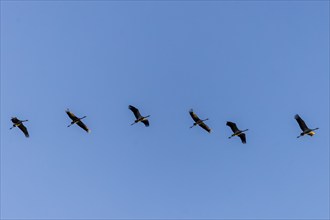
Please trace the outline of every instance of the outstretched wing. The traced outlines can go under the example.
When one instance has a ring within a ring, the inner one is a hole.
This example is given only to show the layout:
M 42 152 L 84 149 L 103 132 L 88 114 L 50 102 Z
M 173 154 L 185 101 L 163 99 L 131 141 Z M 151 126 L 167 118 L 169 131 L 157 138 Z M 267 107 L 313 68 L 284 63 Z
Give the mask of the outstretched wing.
M 145 119 L 141 121 L 146 127 L 149 127 L 149 121 L 146 119 Z
M 18 126 L 20 130 L 24 133 L 25 137 L 29 137 L 29 134 L 27 128 L 22 124 L 24 123 L 20 123 L 20 125 Z
M 68 116 L 69 116 L 72 121 L 74 121 L 78 120 L 78 116 L 77 118 L 73 113 L 68 110 L 70 109 L 67 109 L 66 112 Z
M 211 130 L 204 122 L 198 125 L 203 128 L 205 130 L 210 133 L 211 131 Z
M 234 134 L 235 133 L 238 131 L 239 131 L 239 130 L 236 125 L 235 123 L 228 121 L 227 121 L 226 125 L 230 127 Z
M 193 112 L 193 110 L 192 108 L 189 112 L 190 115 L 195 122 L 196 122 L 200 121 L 199 117 Z
M 131 105 L 128 106 L 128 107 L 134 114 L 137 120 L 138 119 L 142 117 L 138 109 Z
M 12 123 L 16 124 L 20 122 L 20 120 L 18 118 L 14 117 L 11 118 Z
M 309 129 L 305 123 L 304 120 L 302 120 L 300 116 L 297 114 L 296 113 L 295 118 L 297 121 L 302 131 L 308 130 Z
M 238 135 L 240 138 L 243 144 L 247 143 L 246 142 L 246 137 L 245 133 L 242 133 Z
M 90 133 L 90 130 L 80 119 L 77 123 L 77 125 L 83 129 L 87 132 Z

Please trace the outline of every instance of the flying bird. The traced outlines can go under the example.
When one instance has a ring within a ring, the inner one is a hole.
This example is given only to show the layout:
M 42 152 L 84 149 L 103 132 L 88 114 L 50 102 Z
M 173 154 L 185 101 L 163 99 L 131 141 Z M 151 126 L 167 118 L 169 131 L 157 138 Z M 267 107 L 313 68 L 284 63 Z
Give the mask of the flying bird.
M 242 132 L 244 132 L 248 130 L 248 129 L 243 130 L 239 130 L 236 125 L 235 123 L 228 121 L 227 121 L 226 125 L 230 127 L 233 133 L 230 137 L 227 138 L 231 138 L 235 136 L 239 136 L 243 144 L 247 143 L 246 142 L 246 137 L 245 133 Z
M 76 124 L 87 132 L 90 133 L 91 131 L 81 120 L 87 117 L 85 116 L 81 118 L 79 118 L 72 113 L 68 108 L 66 111 L 66 112 L 69 117 L 72 121 L 67 127 L 69 127 L 74 124 Z
M 149 126 L 149 122 L 147 118 L 151 116 L 150 115 L 144 116 L 141 115 L 138 109 L 131 105 L 128 106 L 128 107 L 133 113 L 136 119 L 131 125 L 133 125 L 139 122 L 141 122 L 147 127 Z
M 189 128 L 192 128 L 197 125 L 198 125 L 208 132 L 210 133 L 211 131 L 211 129 L 203 122 L 210 119 L 207 118 L 203 120 L 200 119 L 193 111 L 193 110 L 192 108 L 189 112 L 190 115 L 194 121 L 194 124 Z
M 13 124 L 13 126 L 9 129 L 15 128 L 13 127 L 17 127 L 24 133 L 25 137 L 27 137 L 28 139 L 29 135 L 27 128 L 23 125 L 23 122 L 29 121 L 27 120 L 20 120 L 16 117 L 12 117 L 11 120 Z
M 313 136 L 315 134 L 314 130 L 316 130 L 320 128 L 316 128 L 312 129 L 308 128 L 306 124 L 302 118 L 297 114 L 296 113 L 295 118 L 299 125 L 302 131 L 302 133 L 298 136 L 296 137 L 298 138 L 305 135 Z

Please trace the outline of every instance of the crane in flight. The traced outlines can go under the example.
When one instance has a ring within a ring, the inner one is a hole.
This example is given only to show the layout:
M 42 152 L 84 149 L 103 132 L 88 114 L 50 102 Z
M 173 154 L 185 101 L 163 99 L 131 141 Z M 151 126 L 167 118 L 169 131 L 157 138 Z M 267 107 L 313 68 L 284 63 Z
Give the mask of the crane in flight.
M 27 120 L 20 120 L 16 117 L 12 117 L 11 120 L 13 124 L 13 126 L 9 129 L 15 128 L 13 127 L 17 127 L 24 133 L 25 137 L 27 137 L 28 139 L 29 135 L 27 128 L 23 125 L 23 122 L 29 121 Z
M 142 116 L 137 108 L 131 105 L 128 106 L 128 107 L 133 113 L 136 119 L 131 125 L 133 125 L 139 122 L 142 122 L 147 128 L 150 125 L 148 119 L 146 118 L 150 117 L 150 115 L 144 116 Z
M 309 128 L 308 127 L 302 118 L 297 114 L 296 113 L 295 118 L 299 125 L 302 131 L 299 136 L 296 137 L 298 138 L 302 136 L 307 135 L 311 136 L 315 135 L 314 129 L 315 130 L 320 129 L 318 128 L 311 129 Z
M 72 121 L 71 122 L 67 127 L 69 127 L 73 125 L 74 124 L 76 124 L 84 130 L 89 133 L 92 131 L 81 121 L 81 120 L 87 117 L 85 116 L 80 118 L 76 116 L 68 109 L 67 108 L 66 112 L 69 117 Z
M 193 109 L 192 108 L 189 112 L 190 115 L 194 121 L 194 124 L 189 128 L 192 128 L 197 125 L 198 125 L 208 132 L 209 134 L 211 131 L 211 129 L 203 122 L 210 119 L 207 118 L 202 120 L 194 113 Z
M 247 143 L 246 142 L 246 136 L 244 132 L 248 130 L 249 129 L 241 130 L 238 129 L 236 124 L 232 122 L 228 121 L 227 121 L 226 125 L 230 127 L 233 133 L 230 137 L 228 137 L 229 139 L 235 136 L 241 137 L 240 138 L 243 144 Z

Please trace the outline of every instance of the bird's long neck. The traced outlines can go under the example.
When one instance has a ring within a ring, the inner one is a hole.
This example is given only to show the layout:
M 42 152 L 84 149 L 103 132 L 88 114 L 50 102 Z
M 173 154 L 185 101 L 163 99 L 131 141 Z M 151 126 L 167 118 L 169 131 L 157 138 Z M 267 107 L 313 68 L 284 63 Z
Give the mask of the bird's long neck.
M 205 118 L 207 119 L 201 120 L 204 121 L 209 120 L 209 118 Z
M 147 118 L 151 116 L 149 115 L 148 115 L 143 118 Z
M 313 128 L 315 129 L 310 129 L 313 131 L 318 129 L 320 128 Z
M 246 129 L 241 132 L 249 131 L 248 130 L 250 129 Z
M 86 118 L 88 116 L 84 116 L 80 118 L 78 119 L 80 120 Z

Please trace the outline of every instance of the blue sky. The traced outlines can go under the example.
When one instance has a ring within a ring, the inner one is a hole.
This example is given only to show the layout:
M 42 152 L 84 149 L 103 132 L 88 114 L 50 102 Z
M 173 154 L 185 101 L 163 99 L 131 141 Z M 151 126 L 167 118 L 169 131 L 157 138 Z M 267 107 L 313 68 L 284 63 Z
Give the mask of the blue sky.
M 43 219 L 102 218 L 143 218 L 292 219 L 329 219 L 329 2 L 325 1 L 206 1 L 124 1 L 1 1 L 1 218 Z M 68 107 L 78 116 L 88 115 L 84 121 L 92 131 L 89 135 L 77 126 L 65 127 L 71 122 L 64 111 Z M 314 137 L 295 138 L 301 132 L 293 116 L 298 113 L 311 128 L 320 127 Z M 236 122 L 240 129 L 248 128 L 246 146 L 237 138 L 227 139 L 231 132 L 225 124 L 227 120 Z M 207 123 L 214 131 L 210 134 L 197 127 L 189 129 L 193 122 L 188 113 L 191 107 L 202 118 L 211 118 Z M 144 115 L 150 114 L 150 127 L 146 128 L 141 124 L 130 126 L 135 116 L 126 108 L 130 104 L 138 107 Z M 30 120 L 26 124 L 30 133 L 28 140 L 18 129 L 9 130 L 11 116 Z

